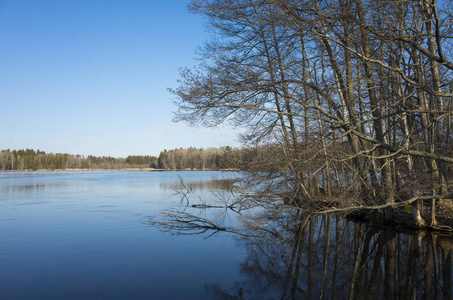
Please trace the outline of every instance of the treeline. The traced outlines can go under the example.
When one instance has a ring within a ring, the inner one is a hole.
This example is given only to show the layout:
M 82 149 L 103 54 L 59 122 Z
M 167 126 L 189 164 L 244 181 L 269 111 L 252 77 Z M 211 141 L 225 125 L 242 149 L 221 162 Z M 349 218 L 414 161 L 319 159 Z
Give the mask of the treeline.
M 82 155 L 75 155 L 64 153 L 47 153 L 44 151 L 30 149 L 22 150 L 8 150 L 10 149 L 0 151 L 0 170 L 32 170 L 45 169 L 49 170 L 64 169 L 120 169 L 132 166 L 123 158 L 116 158 L 108 156 L 99 157 L 90 155 L 86 157 Z
M 221 169 L 241 169 L 243 166 L 243 150 L 239 149 L 235 149 L 228 147 L 203 149 L 199 148 L 177 149 L 161 152 L 158 159 L 158 164 L 159 168 L 164 169 L 178 170 L 183 169 L 193 169 L 204 170 L 208 169 L 212 170 Z
M 107 156 L 90 156 L 56 153 L 47 153 L 44 151 L 30 149 L 20 150 L 4 150 L 0 151 L 0 170 L 47 170 L 70 169 L 115 169 L 138 168 L 149 168 L 169 170 L 208 170 L 231 169 L 243 169 L 248 167 L 253 159 L 256 155 L 255 151 L 248 149 L 236 149 L 228 147 L 202 149 L 204 148 L 189 148 L 185 149 L 181 148 L 172 150 L 165 150 L 160 153 L 159 157 L 139 155 L 132 155 L 125 158 L 118 158 Z
M 131 156 L 128 156 L 125 160 L 125 162 L 129 165 L 134 165 L 141 166 L 146 165 L 153 168 L 157 168 L 158 166 L 157 159 L 158 161 L 157 157 L 153 156 L 144 156 L 135 155 Z

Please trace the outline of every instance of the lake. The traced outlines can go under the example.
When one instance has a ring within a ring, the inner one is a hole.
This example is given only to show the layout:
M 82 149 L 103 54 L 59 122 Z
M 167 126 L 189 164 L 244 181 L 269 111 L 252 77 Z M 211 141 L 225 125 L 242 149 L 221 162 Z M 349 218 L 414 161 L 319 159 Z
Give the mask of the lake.
M 265 228 L 253 226 L 239 229 L 234 232 L 206 230 L 179 231 L 168 227 L 156 226 L 156 221 L 169 221 L 161 213 L 173 208 L 211 220 L 223 226 L 235 226 L 251 217 L 259 223 L 270 214 L 265 210 L 239 212 L 224 208 L 193 208 L 192 204 L 209 204 L 222 193 L 222 188 L 212 183 L 212 179 L 232 179 L 240 177 L 238 173 L 222 172 L 183 171 L 179 172 L 91 171 L 87 172 L 0 172 L 0 299 L 309 299 L 313 298 L 338 299 L 352 298 L 399 299 L 413 298 L 452 299 L 453 241 L 451 237 L 425 232 L 399 232 L 384 228 L 376 228 L 330 216 L 308 218 L 299 211 L 289 210 L 274 216 Z M 187 189 L 182 189 L 181 179 Z

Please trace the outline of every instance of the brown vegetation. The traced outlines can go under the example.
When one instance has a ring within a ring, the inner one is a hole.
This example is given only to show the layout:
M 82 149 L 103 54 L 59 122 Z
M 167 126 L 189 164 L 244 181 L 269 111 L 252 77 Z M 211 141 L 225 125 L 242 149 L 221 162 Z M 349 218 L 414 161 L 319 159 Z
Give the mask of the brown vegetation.
M 436 203 L 450 193 L 452 172 L 453 60 L 452 4 L 450 0 L 440 1 L 419 0 L 415 1 L 310 0 L 302 1 L 280 0 L 193 0 L 189 9 L 207 17 L 208 26 L 217 37 L 201 50 L 202 63 L 198 69 L 182 69 L 180 87 L 172 91 L 179 98 L 177 120 L 212 126 L 225 122 L 248 128 L 249 132 L 243 137 L 246 144 L 259 147 L 258 160 L 248 165 L 253 166 L 249 182 L 258 185 L 263 199 L 274 199 L 283 192 L 292 205 L 320 213 L 340 211 L 371 212 L 384 222 L 394 221 L 400 207 L 411 206 L 413 225 L 436 228 Z M 332 203 L 318 201 L 325 196 Z M 427 210 L 432 212 L 429 218 L 423 212 Z

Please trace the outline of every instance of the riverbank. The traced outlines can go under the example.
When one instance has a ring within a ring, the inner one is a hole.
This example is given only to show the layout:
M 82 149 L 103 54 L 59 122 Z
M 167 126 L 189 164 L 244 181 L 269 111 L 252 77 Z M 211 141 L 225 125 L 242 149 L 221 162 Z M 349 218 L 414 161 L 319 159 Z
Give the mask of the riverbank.
M 381 210 L 369 210 L 365 209 L 354 211 L 345 215 L 346 219 L 357 222 L 363 222 L 377 226 L 390 227 L 394 229 L 421 230 L 442 233 L 452 235 L 453 233 L 453 203 L 452 199 L 436 199 L 434 218 L 433 220 L 432 201 L 423 201 L 420 212 L 424 222 L 422 226 L 415 224 L 413 216 L 412 208 L 410 205 L 406 205 L 391 207 Z

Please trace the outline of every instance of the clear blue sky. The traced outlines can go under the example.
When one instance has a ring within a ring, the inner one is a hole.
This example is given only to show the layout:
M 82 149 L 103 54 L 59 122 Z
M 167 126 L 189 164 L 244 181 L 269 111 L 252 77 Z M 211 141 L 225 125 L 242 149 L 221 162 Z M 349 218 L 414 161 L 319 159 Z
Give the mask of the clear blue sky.
M 196 48 L 209 38 L 209 34 L 204 30 L 202 17 L 188 13 L 186 0 L 132 0 L 0 0 L 0 149 L 38 148 L 47 152 L 124 157 L 131 154 L 144 155 L 157 155 L 161 150 L 182 147 L 238 146 L 236 134 L 232 128 L 215 129 L 193 128 L 181 123 L 172 123 L 174 107 L 172 101 L 174 97 L 166 89 L 170 87 L 177 87 L 178 67 L 190 67 L 196 64 L 195 55 Z

